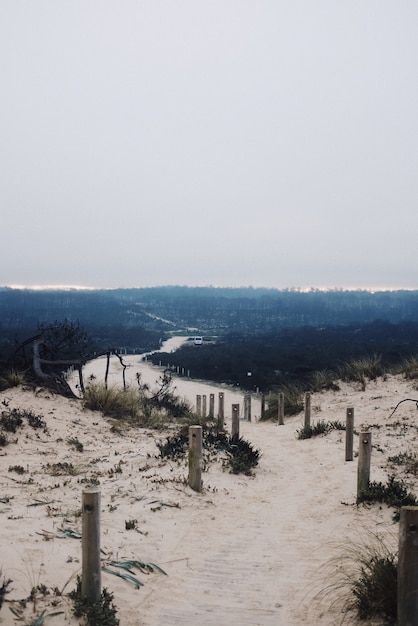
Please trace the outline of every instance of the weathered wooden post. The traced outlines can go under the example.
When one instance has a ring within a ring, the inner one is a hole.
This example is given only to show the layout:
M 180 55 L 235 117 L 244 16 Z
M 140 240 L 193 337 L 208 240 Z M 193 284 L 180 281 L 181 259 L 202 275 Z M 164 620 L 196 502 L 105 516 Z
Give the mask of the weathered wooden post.
M 223 392 L 219 392 L 218 417 L 218 421 L 217 428 L 218 432 L 222 432 L 224 429 L 224 394 Z
M 359 438 L 358 474 L 357 481 L 357 499 L 359 499 L 360 495 L 368 489 L 370 480 L 371 450 L 371 445 L 372 437 L 370 431 L 361 431 Z
M 109 372 L 110 362 L 110 352 L 107 352 L 106 355 L 107 359 L 106 363 L 105 380 L 104 378 L 105 384 L 105 388 L 107 389 L 108 376 Z
M 418 622 L 418 507 L 414 506 L 406 506 L 401 508 L 400 518 L 398 563 L 397 574 L 397 626 L 415 626 Z
M 280 392 L 278 395 L 278 424 L 280 425 L 284 425 L 284 393 Z
M 231 437 L 234 437 L 235 435 L 239 436 L 239 404 L 232 404 L 232 416 L 231 433 Z
M 262 394 L 261 397 L 261 416 L 260 414 L 261 421 L 264 417 L 265 413 L 265 394 Z
M 214 417 L 214 416 L 215 408 L 214 410 L 215 404 L 215 396 L 212 392 L 209 396 L 209 416 L 212 420 Z
M 87 599 L 88 603 L 92 604 L 100 599 L 101 595 L 101 573 L 100 550 L 100 491 L 96 485 L 83 490 L 82 497 L 82 572 L 81 589 L 82 597 Z
M 202 467 L 202 427 L 198 425 L 189 426 L 189 451 L 188 455 L 189 477 L 189 485 L 194 491 L 201 492 L 202 488 L 202 481 L 201 477 Z
M 304 423 L 305 427 L 309 427 L 311 423 L 311 394 L 308 392 L 305 393 L 304 408 Z
M 202 395 L 202 415 L 205 419 L 207 416 L 207 397 L 206 395 Z
M 245 394 L 244 399 L 244 418 L 245 420 L 250 422 L 251 420 L 251 395 L 249 394 Z
M 346 409 L 346 434 L 345 457 L 345 461 L 353 461 L 353 447 L 354 425 L 354 408 L 351 407 Z
M 201 416 L 202 408 L 202 396 L 199 394 L 197 394 L 196 397 L 196 412 L 198 416 Z

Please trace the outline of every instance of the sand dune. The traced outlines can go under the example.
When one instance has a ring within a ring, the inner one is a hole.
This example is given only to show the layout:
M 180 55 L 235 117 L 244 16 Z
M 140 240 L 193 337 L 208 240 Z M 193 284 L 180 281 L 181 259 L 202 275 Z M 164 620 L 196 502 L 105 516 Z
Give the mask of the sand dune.
M 338 560 L 346 545 L 368 539 L 368 533 L 377 533 L 395 548 L 398 528 L 392 524 L 392 511 L 385 506 L 356 506 L 357 461 L 344 462 L 345 436 L 341 430 L 303 441 L 297 439 L 296 432 L 302 425 L 303 415 L 285 419 L 284 427 L 271 422 L 240 422 L 241 434 L 260 450 L 262 457 L 253 477 L 229 474 L 216 460 L 206 466 L 203 492 L 199 495 L 183 484 L 187 474 L 186 462 L 178 464 L 160 460 L 155 442 L 166 434 L 143 430 L 115 431 L 112 421 L 82 408 L 80 401 L 65 399 L 42 390 L 16 388 L 0 393 L 1 409 L 30 409 L 46 421 L 44 430 L 26 426 L 9 438 L 17 441 L 0 449 L 0 566 L 14 587 L 0 613 L 0 624 L 18 624 L 9 608 L 20 609 L 14 601 L 27 597 L 36 584 L 65 591 L 60 598 L 52 594 L 28 604 L 22 615 L 28 624 L 45 608 L 47 613 L 64 612 L 47 619 L 45 623 L 75 625 L 81 622 L 71 614 L 71 604 L 64 594 L 75 587 L 75 578 L 81 567 L 81 540 L 68 535 L 68 530 L 81 531 L 80 511 L 82 490 L 93 478 L 101 482 L 101 541 L 104 559 L 133 558 L 158 565 L 167 573 L 136 574 L 145 585 L 139 589 L 124 580 L 103 571 L 102 584 L 112 591 L 122 625 L 167 626 L 190 624 L 288 626 L 304 624 L 337 625 L 345 616 L 345 623 L 355 624 L 354 616 L 344 615 L 334 593 L 322 593 L 338 569 Z M 355 428 L 370 427 L 373 439 L 372 480 L 386 480 L 389 473 L 388 457 L 401 452 L 412 452 L 416 446 L 416 408 L 413 402 L 404 402 L 390 420 L 389 415 L 400 400 L 417 396 L 412 383 L 395 376 L 369 383 L 365 392 L 342 382 L 340 391 L 312 395 L 313 420 L 345 420 L 346 407 L 355 408 Z M 194 403 L 198 382 L 180 389 Z M 84 450 L 79 453 L 69 441 L 81 441 Z M 126 530 L 126 521 L 136 520 L 134 529 Z M 417 487 L 415 477 L 408 477 L 412 491 Z M 230 401 L 225 404 L 229 428 Z M 23 475 L 10 468 L 18 466 L 24 469 Z M 254 400 L 253 416 L 260 415 Z

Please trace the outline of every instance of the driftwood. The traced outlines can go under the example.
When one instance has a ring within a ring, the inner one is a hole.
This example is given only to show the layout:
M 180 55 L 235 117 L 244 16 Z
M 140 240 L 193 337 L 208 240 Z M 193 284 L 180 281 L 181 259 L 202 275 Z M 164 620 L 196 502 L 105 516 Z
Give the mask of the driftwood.
M 33 339 L 33 371 L 36 378 L 38 380 L 47 387 L 58 393 L 67 397 L 76 397 L 69 385 L 62 375 L 56 372 L 52 373 L 48 373 L 43 370 L 43 366 L 47 366 L 61 368 L 65 367 L 68 368 L 72 366 L 78 370 L 81 390 L 83 391 L 84 387 L 82 373 L 82 367 L 86 361 L 78 359 L 60 360 L 49 360 L 41 358 L 40 353 L 40 349 L 44 342 L 44 337 L 40 335 Z
M 123 369 L 123 385 L 126 389 L 125 371 L 128 366 L 123 361 L 122 357 L 112 349 L 82 357 L 71 359 L 47 359 L 42 357 L 42 348 L 49 348 L 44 335 L 40 333 L 22 342 L 15 351 L 10 360 L 13 360 L 17 353 L 22 350 L 26 364 L 29 365 L 26 351 L 26 347 L 31 345 L 32 349 L 30 366 L 33 372 L 35 379 L 41 384 L 59 394 L 68 397 L 77 398 L 62 373 L 62 370 L 72 367 L 78 372 L 80 390 L 84 393 L 83 367 L 87 362 L 105 355 L 107 356 L 107 364 L 105 378 L 105 384 L 107 387 L 107 383 L 110 361 L 112 354 L 118 358 Z

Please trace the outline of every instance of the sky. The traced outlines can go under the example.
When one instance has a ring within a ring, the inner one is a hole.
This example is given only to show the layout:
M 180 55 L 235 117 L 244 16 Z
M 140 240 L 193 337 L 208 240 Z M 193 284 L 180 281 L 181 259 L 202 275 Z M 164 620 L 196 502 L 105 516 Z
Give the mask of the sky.
M 418 3 L 414 0 L 64 0 L 0 0 L 0 285 L 73 285 L 101 288 L 170 285 L 259 286 L 277 288 L 347 288 L 418 289 Z

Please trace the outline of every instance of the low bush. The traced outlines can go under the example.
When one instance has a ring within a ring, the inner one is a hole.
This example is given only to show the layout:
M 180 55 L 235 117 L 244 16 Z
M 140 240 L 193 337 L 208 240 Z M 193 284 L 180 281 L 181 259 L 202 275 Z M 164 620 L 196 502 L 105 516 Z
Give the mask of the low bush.
M 388 458 L 389 465 L 393 468 L 396 466 L 402 466 L 403 470 L 408 474 L 412 474 L 416 476 L 418 473 L 418 460 L 416 454 L 406 453 L 408 452 L 403 452 Z
M 23 424 L 23 420 L 22 413 L 17 409 L 11 409 L 13 410 L 2 411 L 0 418 L 0 426 L 2 430 L 7 432 L 16 433 L 16 430 Z
M 329 422 L 326 422 L 320 419 L 318 422 L 312 425 L 305 425 L 299 430 L 297 430 L 297 438 L 301 440 L 311 438 L 319 435 L 326 434 L 333 430 L 345 430 L 345 425 L 341 422 L 337 420 Z
M 357 498 L 357 503 L 367 502 L 371 503 L 376 502 L 384 503 L 391 507 L 395 507 L 396 509 L 393 517 L 394 521 L 399 521 L 401 506 L 417 506 L 418 502 L 415 496 L 409 492 L 403 481 L 396 480 L 394 476 L 389 476 L 387 484 L 380 482 L 370 482 L 368 489 L 359 494 Z
M 76 617 L 85 617 L 89 626 L 118 626 L 120 622 L 116 616 L 117 610 L 113 602 L 113 594 L 109 592 L 106 588 L 103 588 L 100 600 L 93 603 L 88 603 L 86 598 L 82 598 L 81 587 L 81 580 L 78 576 L 76 589 L 70 592 L 69 596 L 73 600 L 74 604 L 73 612 Z
M 3 578 L 0 582 L 0 610 L 2 606 L 6 595 L 11 592 L 10 586 L 12 582 L 12 580 L 5 577 L 3 577 Z M 2 570 L 0 568 L 0 579 L 2 575 Z
M 251 475 L 254 468 L 258 465 L 260 454 L 250 443 L 237 435 L 230 437 L 224 433 L 217 433 L 209 431 L 203 432 L 202 441 L 202 447 L 214 453 L 225 453 L 226 457 L 224 464 L 225 467 L 229 467 L 231 472 L 235 474 L 242 473 L 246 475 Z M 186 456 L 188 449 L 188 436 L 183 433 L 167 437 L 165 442 L 157 442 L 157 446 L 160 452 L 160 456 L 164 458 L 169 458 L 173 460 L 178 460 Z
M 228 446 L 225 451 L 229 457 L 229 461 L 230 471 L 234 474 L 242 473 L 246 475 L 251 475 L 254 468 L 258 465 L 260 454 L 250 443 L 237 435 L 236 435 L 229 439 Z

